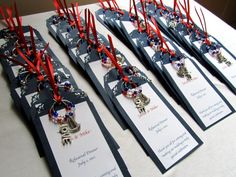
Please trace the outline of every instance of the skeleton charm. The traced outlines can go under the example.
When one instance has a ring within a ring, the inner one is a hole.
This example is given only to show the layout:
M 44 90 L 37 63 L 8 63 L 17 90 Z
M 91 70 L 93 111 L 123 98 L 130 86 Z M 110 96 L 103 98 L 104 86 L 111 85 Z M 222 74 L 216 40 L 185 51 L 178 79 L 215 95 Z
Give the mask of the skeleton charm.
M 135 104 L 137 109 L 138 109 L 139 113 L 145 112 L 145 106 L 149 104 L 150 102 L 150 98 L 149 98 L 143 94 L 141 92 L 140 94 L 133 99 L 133 100 Z
M 222 53 L 220 49 L 220 46 L 216 44 L 213 44 L 208 50 L 208 52 L 211 56 L 216 58 L 217 59 L 219 63 L 225 63 L 227 66 L 231 66 L 232 63 L 225 58 Z
M 185 65 L 185 60 L 186 59 L 182 58 L 178 61 L 172 61 L 172 65 L 177 71 L 177 75 L 182 78 L 186 77 L 188 79 L 186 80 L 191 80 L 192 78 L 192 77 L 187 69 Z
M 123 95 L 127 97 L 128 98 L 134 99 L 133 100 L 133 101 L 135 105 L 139 112 L 140 113 L 145 112 L 145 106 L 147 106 L 150 102 L 150 98 L 149 98 L 145 95 L 142 93 L 142 90 L 140 86 L 136 86 L 136 84 L 132 83 L 123 83 L 122 91 Z

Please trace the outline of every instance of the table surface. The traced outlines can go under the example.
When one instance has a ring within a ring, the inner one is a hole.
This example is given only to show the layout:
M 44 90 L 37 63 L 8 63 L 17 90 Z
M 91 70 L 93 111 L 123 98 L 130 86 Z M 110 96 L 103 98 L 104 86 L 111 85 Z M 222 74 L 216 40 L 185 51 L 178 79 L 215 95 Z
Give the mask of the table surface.
M 46 26 L 46 19 L 55 13 L 52 11 L 50 12 L 36 14 L 23 17 L 23 24 L 27 25 L 29 24 L 38 30 L 45 40 L 49 42 L 51 48 L 61 61 L 71 72 L 80 88 L 87 92 L 101 117 L 103 122 L 111 134 L 120 146 L 119 151 L 125 162 L 130 172 L 131 176 L 136 177 L 190 177 L 236 177 L 236 171 L 236 117 L 235 113 L 212 127 L 206 131 L 202 131 L 200 127 L 195 122 L 167 93 L 153 74 L 145 69 L 132 52 L 103 26 L 96 20 L 97 30 L 105 35 L 110 34 L 114 40 L 114 44 L 121 52 L 125 54 L 131 63 L 144 71 L 153 82 L 156 87 L 162 92 L 165 97 L 173 106 L 196 133 L 201 138 L 204 143 L 201 147 L 174 167 L 164 174 L 161 173 L 149 157 L 144 152 L 129 130 L 123 131 L 92 87 L 77 68 L 62 48 L 48 33 Z M 20 112 L 17 112 L 9 91 L 10 87 L 3 72 L 2 66 L 0 66 L 0 137 L 0 154 L 1 164 L 0 166 L 1 176 L 8 177 L 45 177 L 50 176 L 50 171 L 44 158 L 40 158 L 39 156 L 31 134 L 26 125 Z M 209 11 L 202 7 L 207 21 L 208 32 L 217 38 L 235 55 L 236 53 L 236 31 Z M 201 67 L 215 85 L 229 101 L 236 109 L 236 96 L 224 85 L 209 73 L 206 69 Z M 197 17 L 194 12 L 194 6 L 199 7 L 201 6 L 195 2 L 191 1 L 191 10 L 193 19 L 198 22 Z M 96 11 L 99 7 L 98 3 L 89 5 L 83 6 L 80 8 L 90 8 L 91 11 Z M 121 4 L 123 8 L 128 8 L 128 0 L 126 4 Z M 165 1 L 169 4 L 172 1 Z M 123 0 L 118 0 L 119 4 Z

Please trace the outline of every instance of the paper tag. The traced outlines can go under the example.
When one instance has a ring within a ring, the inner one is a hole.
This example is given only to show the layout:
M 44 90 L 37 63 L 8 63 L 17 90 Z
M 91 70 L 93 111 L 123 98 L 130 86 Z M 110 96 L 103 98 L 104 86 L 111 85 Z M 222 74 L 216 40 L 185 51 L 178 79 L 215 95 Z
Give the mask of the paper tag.
M 192 80 L 187 80 L 186 78 L 182 78 L 178 76 L 177 77 L 177 72 L 173 67 L 171 64 L 165 64 L 164 67 L 165 67 L 175 83 L 179 89 L 180 92 L 184 95 L 186 99 L 205 126 L 207 127 L 213 124 L 219 120 L 223 118 L 232 112 L 228 106 L 224 101 L 211 86 L 198 70 L 193 64 L 190 60 L 186 59 L 185 62 L 186 67 L 192 77 Z
M 98 125 L 95 120 L 93 115 L 87 103 L 83 101 L 83 103 L 76 104 L 76 113 L 75 111 L 76 118 L 75 120 L 81 125 L 81 129 L 78 133 L 71 134 L 72 139 L 73 139 L 71 144 L 63 146 L 61 142 L 61 137 L 57 130 L 59 130 L 58 126 L 50 121 L 49 120 L 47 115 L 40 117 L 40 120 L 49 143 L 56 162 L 60 171 L 62 177 L 77 177 L 79 173 L 84 175 L 82 176 L 114 176 L 121 177 L 123 176 L 119 167 L 104 137 Z M 58 114 L 65 114 L 65 110 L 60 110 Z
M 166 169 L 170 167 L 199 145 L 197 141 L 193 137 L 176 117 L 169 109 L 160 98 L 153 90 L 150 85 L 146 83 L 142 87 L 143 92 L 147 97 L 151 99 L 150 103 L 145 107 L 146 113 L 139 113 L 132 99 L 127 99 L 122 93 L 116 97 L 118 101 L 121 105 L 129 117 L 150 147 L 155 154 Z
M 128 34 L 129 34 L 136 29 L 132 22 L 128 21 L 121 21 L 123 24 Z
M 204 54 L 207 60 L 216 67 L 221 74 L 225 76 L 228 81 L 236 88 L 236 72 L 235 74 L 236 68 L 236 62 L 234 58 L 223 48 L 221 48 L 222 55 L 229 61 L 232 63 L 231 66 L 228 67 L 225 63 L 219 63 L 216 58 L 212 56 L 208 53 L 206 53 Z M 201 41 L 195 41 L 194 44 L 199 50 L 201 46 Z M 217 42 L 211 37 L 208 39 L 213 42 Z
M 236 88 L 236 61 L 225 49 L 221 48 L 222 55 L 229 61 L 232 63 L 230 64 L 232 65 L 228 66 L 224 63 L 219 63 L 216 58 L 212 56 L 208 53 L 205 54 L 206 59 L 211 63 L 218 69 L 221 74 L 223 74 L 232 85 Z

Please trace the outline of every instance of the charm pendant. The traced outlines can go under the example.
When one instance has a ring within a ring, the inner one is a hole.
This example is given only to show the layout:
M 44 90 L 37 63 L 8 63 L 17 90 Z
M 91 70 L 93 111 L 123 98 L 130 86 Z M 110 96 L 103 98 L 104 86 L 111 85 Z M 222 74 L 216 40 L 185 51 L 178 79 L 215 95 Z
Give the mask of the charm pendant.
M 145 110 L 145 106 L 149 104 L 150 102 L 150 98 L 149 98 L 145 95 L 141 93 L 140 94 L 136 96 L 133 100 L 135 104 L 137 109 L 138 109 L 139 113 L 146 112 Z
M 80 129 L 80 124 L 77 123 L 74 118 L 69 118 L 67 122 L 69 129 L 69 130 L 71 133 L 75 133 L 79 131 Z
M 168 23 L 168 27 L 174 29 L 175 29 L 176 25 L 177 27 L 177 22 L 174 20 L 170 20 Z
M 213 57 L 215 57 L 219 63 L 225 63 L 228 67 L 231 66 L 232 63 L 231 62 L 227 60 L 228 59 L 224 57 L 220 49 L 220 46 L 216 44 L 215 44 L 211 46 L 210 45 L 208 53 Z
M 76 132 L 80 131 L 80 124 L 76 122 L 75 117 L 75 105 L 70 102 L 66 100 L 61 100 L 63 101 L 59 104 L 64 104 L 66 112 L 64 116 L 58 114 L 58 112 L 54 110 L 54 106 L 58 103 L 55 102 L 52 106 L 49 112 L 49 119 L 54 123 L 59 125 L 59 132 L 61 135 L 61 141 L 63 145 L 71 144 L 72 142 L 71 134 L 78 133 Z
M 222 54 L 221 52 L 217 55 L 217 59 L 219 63 L 223 63 L 224 62 L 227 66 L 231 66 L 232 63 L 225 58 Z
M 122 91 L 123 95 L 127 97 L 128 98 L 134 99 L 133 100 L 133 101 L 135 105 L 139 112 L 139 113 L 146 112 L 145 110 L 145 106 L 147 106 L 150 102 L 150 98 L 149 98 L 145 95 L 142 93 L 142 90 L 140 86 L 136 86 L 136 84 L 132 83 L 123 83 Z
M 185 65 L 185 61 L 183 57 L 182 59 L 181 59 L 178 61 L 174 61 L 173 60 L 172 65 L 177 71 L 177 75 L 182 78 L 186 77 L 187 80 L 191 80 L 192 78 L 192 77 L 187 69 Z
M 59 132 L 61 135 L 61 141 L 63 145 L 63 146 L 67 144 L 71 144 L 71 138 L 68 124 L 62 124 L 61 126 L 60 124 Z

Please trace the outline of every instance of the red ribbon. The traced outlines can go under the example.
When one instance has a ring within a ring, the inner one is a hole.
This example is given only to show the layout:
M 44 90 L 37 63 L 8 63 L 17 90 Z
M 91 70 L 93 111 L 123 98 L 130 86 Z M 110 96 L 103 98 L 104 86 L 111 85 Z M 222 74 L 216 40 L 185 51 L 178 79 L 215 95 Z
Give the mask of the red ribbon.
M 154 18 L 152 17 L 151 16 L 151 21 L 152 21 L 156 29 L 157 30 L 153 29 L 153 30 L 158 36 L 161 42 L 161 48 L 162 52 L 167 52 L 172 56 L 176 55 L 175 54 L 175 52 L 171 50 L 165 40 L 161 34 L 160 30 Z M 165 45 L 167 49 L 166 50 L 163 46 L 163 43 Z
M 143 13 L 142 14 L 144 18 L 146 29 L 147 34 L 150 35 L 150 26 L 147 21 L 149 20 L 147 20 L 146 7 L 146 3 L 144 2 L 143 4 L 143 0 L 139 1 L 141 2 L 142 8 Z
M 60 8 L 59 4 L 58 4 L 57 0 L 53 0 L 54 7 L 56 8 L 57 12 L 60 17 L 64 15 L 61 11 Z
M 85 14 L 86 30 L 87 38 L 87 42 L 91 44 L 92 43 L 94 42 L 90 39 L 90 30 L 91 28 L 94 38 L 96 47 L 99 48 L 99 44 L 97 34 L 96 28 L 95 21 L 93 14 L 91 13 L 89 9 L 85 9 Z
M 129 80 L 127 76 L 126 77 L 123 71 L 123 69 L 117 62 L 117 60 L 114 46 L 113 45 L 112 39 L 109 34 L 108 37 L 111 49 L 112 49 L 112 52 L 113 54 L 110 53 L 110 51 L 108 51 L 106 47 L 103 45 L 103 49 L 106 54 L 111 60 L 112 62 L 118 70 L 118 71 L 122 78 L 125 82 L 129 82 Z
M 57 103 L 61 103 L 62 99 L 62 98 L 59 92 L 58 86 L 55 82 L 54 75 L 54 71 L 53 66 L 51 60 L 51 59 L 47 54 L 45 58 L 46 61 L 47 71 L 46 73 L 48 77 L 50 84 L 53 90 L 53 96 L 55 100 Z
M 30 25 L 30 34 L 31 42 L 32 46 L 31 44 L 34 56 L 36 56 L 36 49 L 34 37 L 33 29 Z

